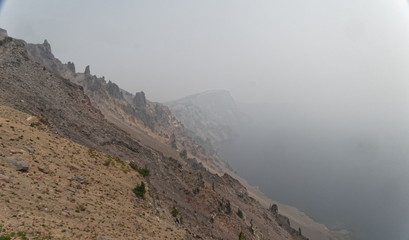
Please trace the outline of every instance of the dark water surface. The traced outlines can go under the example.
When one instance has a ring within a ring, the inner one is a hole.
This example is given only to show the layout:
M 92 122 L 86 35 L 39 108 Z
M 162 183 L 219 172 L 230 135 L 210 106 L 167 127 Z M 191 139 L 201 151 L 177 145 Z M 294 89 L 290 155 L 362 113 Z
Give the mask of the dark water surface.
M 252 120 L 237 128 L 241 138 L 233 142 L 223 144 L 220 153 L 239 174 L 244 177 L 252 184 L 258 186 L 272 199 L 297 207 L 315 219 L 331 228 L 346 228 L 352 232 L 354 240 L 409 240 L 409 133 L 404 122 L 396 122 L 390 127 L 379 127 L 378 122 L 335 121 L 329 124 L 321 124 L 319 120 L 303 118 L 290 113 L 265 112 L 251 111 Z

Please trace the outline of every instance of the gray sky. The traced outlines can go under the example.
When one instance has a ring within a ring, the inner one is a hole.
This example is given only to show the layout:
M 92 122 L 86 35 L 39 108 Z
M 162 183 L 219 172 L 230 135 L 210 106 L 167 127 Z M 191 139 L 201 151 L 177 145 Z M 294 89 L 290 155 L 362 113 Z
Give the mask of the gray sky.
M 409 95 L 409 20 L 409 12 L 406 0 L 348 0 L 342 1 L 316 0 L 240 1 L 236 0 L 214 1 L 124 1 L 105 1 L 5 0 L 0 15 L 0 27 L 7 29 L 10 35 L 35 43 L 42 43 L 45 38 L 51 43 L 54 54 L 63 62 L 74 61 L 78 71 L 82 72 L 86 65 L 91 65 L 91 72 L 111 80 L 130 92 L 144 90 L 150 100 L 165 101 L 210 89 L 228 89 L 238 101 L 263 101 L 299 104 L 300 99 L 317 103 L 330 100 L 335 104 L 340 104 L 337 97 L 347 97 L 365 101 L 375 101 Z

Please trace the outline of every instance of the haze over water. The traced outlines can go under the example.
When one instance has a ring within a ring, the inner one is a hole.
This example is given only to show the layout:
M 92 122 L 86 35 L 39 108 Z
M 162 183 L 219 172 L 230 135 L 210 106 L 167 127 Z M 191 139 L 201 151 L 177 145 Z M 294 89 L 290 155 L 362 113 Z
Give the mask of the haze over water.
M 247 105 L 247 111 L 253 117 L 251 122 L 237 128 L 241 138 L 233 142 L 223 144 L 221 154 L 239 174 L 248 179 L 250 183 L 258 186 L 272 199 L 298 207 L 316 220 L 324 223 L 331 228 L 346 228 L 352 232 L 352 238 L 361 240 L 370 239 L 382 240 L 387 239 L 406 240 L 409 236 L 409 160 L 409 144 L 408 129 L 409 123 L 406 118 L 398 119 L 403 115 L 395 115 L 396 119 L 392 120 L 392 116 L 385 116 L 381 119 L 370 119 L 360 120 L 348 119 L 356 116 L 332 119 L 321 119 L 303 113 L 306 109 L 296 109 L 285 106 L 262 104 Z

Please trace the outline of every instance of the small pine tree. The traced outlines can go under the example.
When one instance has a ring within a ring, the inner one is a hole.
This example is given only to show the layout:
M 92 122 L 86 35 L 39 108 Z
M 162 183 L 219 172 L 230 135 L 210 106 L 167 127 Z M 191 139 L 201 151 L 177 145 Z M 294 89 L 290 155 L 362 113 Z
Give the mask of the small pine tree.
M 299 226 L 299 235 L 302 236 L 301 228 Z

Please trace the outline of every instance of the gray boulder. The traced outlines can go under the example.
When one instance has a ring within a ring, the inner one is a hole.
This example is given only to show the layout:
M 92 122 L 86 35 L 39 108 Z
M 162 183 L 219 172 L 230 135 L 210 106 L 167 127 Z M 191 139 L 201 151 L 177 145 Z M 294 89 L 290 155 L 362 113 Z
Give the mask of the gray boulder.
M 7 157 L 2 159 L 7 163 L 12 166 L 18 171 L 27 172 L 29 168 L 29 164 L 23 160 L 17 159 L 13 157 Z

